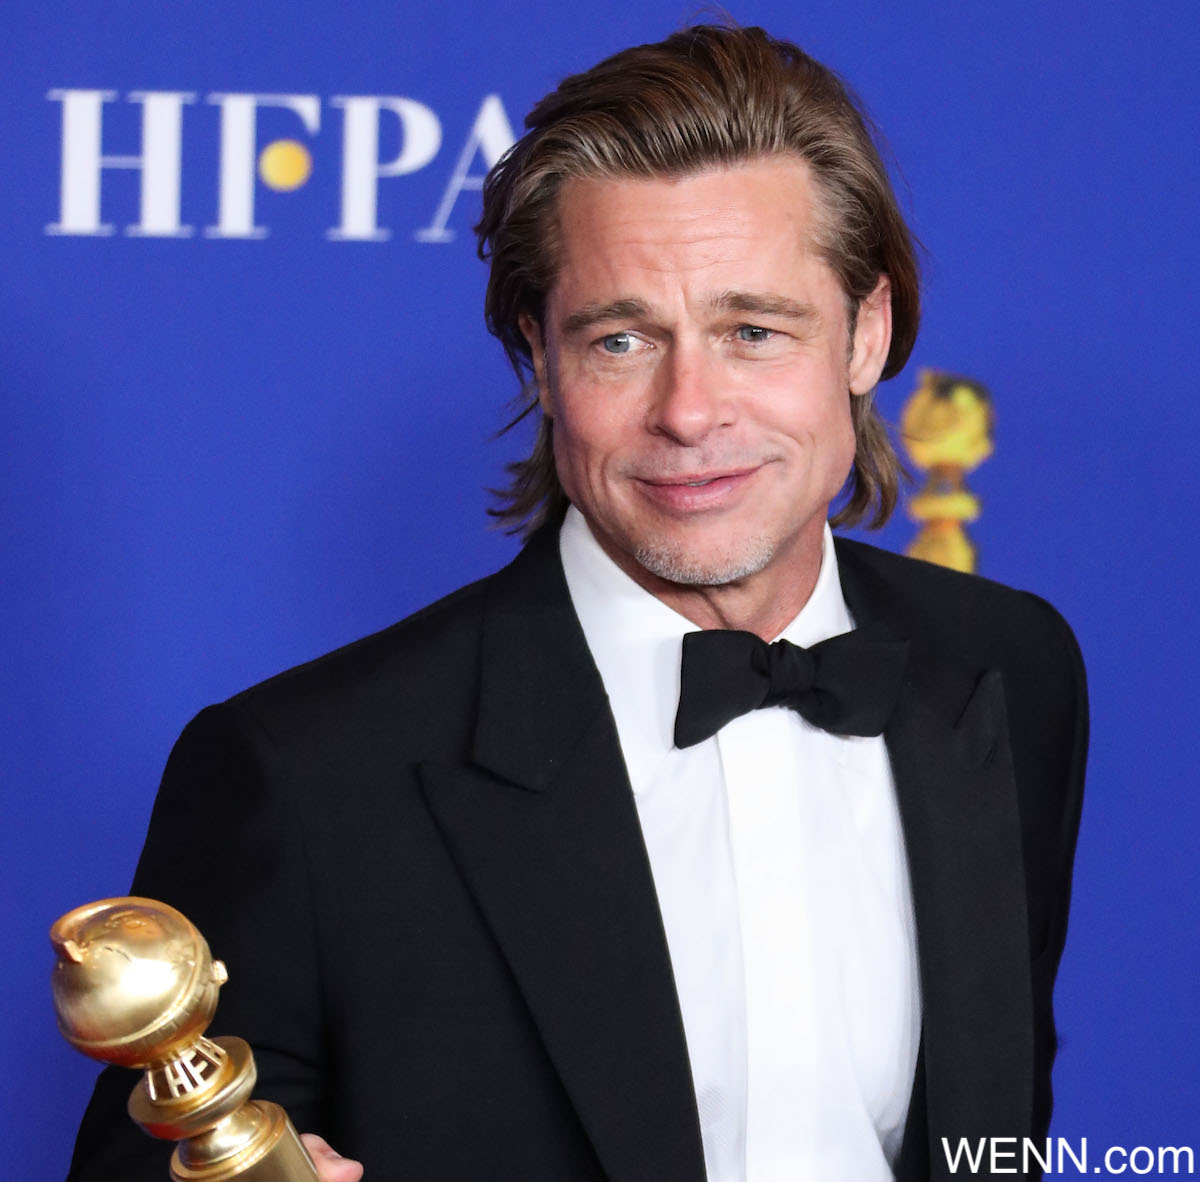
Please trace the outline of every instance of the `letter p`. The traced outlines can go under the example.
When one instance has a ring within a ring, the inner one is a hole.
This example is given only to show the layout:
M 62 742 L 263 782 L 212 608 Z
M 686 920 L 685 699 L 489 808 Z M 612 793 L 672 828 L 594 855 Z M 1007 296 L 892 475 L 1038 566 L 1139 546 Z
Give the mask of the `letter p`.
M 330 240 L 382 241 L 390 237 L 390 230 L 379 228 L 377 222 L 377 200 L 378 178 L 412 173 L 427 165 L 435 156 L 441 144 L 441 126 L 435 113 L 428 107 L 414 100 L 395 96 L 334 96 L 331 103 L 344 109 L 344 128 L 341 224 L 326 232 Z M 379 161 L 379 125 L 381 110 L 388 110 L 400 120 L 402 138 L 400 151 L 392 161 Z

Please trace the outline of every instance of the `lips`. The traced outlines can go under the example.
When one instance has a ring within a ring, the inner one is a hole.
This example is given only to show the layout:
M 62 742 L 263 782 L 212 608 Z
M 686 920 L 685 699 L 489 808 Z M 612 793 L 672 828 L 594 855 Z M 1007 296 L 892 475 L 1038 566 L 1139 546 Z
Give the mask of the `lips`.
M 671 487 L 682 486 L 693 487 L 707 485 L 719 480 L 734 479 L 751 474 L 756 469 L 757 465 L 727 470 L 713 470 L 697 473 L 668 476 L 646 477 L 641 478 L 645 483 L 661 487 Z
M 687 513 L 725 508 L 734 502 L 753 478 L 759 467 L 750 467 L 731 470 L 690 473 L 667 477 L 641 478 L 638 483 L 644 495 L 655 504 L 668 511 Z

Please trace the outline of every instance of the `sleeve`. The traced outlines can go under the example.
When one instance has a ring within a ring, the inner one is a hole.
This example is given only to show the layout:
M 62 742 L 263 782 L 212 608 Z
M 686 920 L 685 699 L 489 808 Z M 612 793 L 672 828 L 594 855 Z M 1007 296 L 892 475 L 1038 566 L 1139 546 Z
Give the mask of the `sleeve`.
M 282 1103 L 300 1131 L 321 1131 L 323 1124 L 323 1028 L 318 951 L 304 835 L 294 792 L 295 782 L 266 732 L 235 702 L 203 710 L 186 728 L 172 751 L 161 784 L 130 893 L 167 901 L 194 922 L 230 973 L 208 1035 L 235 1034 L 251 1043 L 259 1072 L 254 1096 Z M 101 1074 L 79 1131 L 68 1182 L 164 1182 L 173 1145 L 151 1139 L 131 1122 L 124 1107 L 139 1074 L 125 1069 L 106 1068 Z
M 1089 734 L 1089 713 L 1085 667 L 1078 644 L 1067 622 L 1045 601 L 1037 600 L 1050 618 L 1053 631 L 1053 650 L 1059 658 L 1057 680 L 1061 687 L 1057 709 L 1045 711 L 1045 725 L 1052 732 L 1043 737 L 1054 781 L 1047 794 L 1055 803 L 1054 809 L 1040 819 L 1040 843 L 1048 853 L 1044 862 L 1047 920 L 1045 942 L 1030 964 L 1035 1012 L 1035 1077 L 1033 1123 L 1034 1138 L 1044 1139 L 1048 1132 L 1053 1104 L 1051 1072 L 1059 1044 L 1053 1006 L 1054 986 L 1066 939 L 1075 852 L 1081 819 Z

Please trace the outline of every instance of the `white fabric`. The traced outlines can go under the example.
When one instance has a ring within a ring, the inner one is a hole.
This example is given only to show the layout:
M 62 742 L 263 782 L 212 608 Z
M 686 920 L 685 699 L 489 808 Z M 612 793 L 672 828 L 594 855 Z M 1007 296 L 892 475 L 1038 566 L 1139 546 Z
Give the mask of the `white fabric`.
M 651 863 L 678 991 L 701 1122 L 708 1182 L 868 1182 L 891 1179 L 905 1124 L 920 1035 L 920 1004 L 911 893 L 891 773 L 883 739 L 831 737 L 782 706 L 760 710 L 729 723 L 714 738 L 682 751 L 673 747 L 682 637 L 696 627 L 636 584 L 601 550 L 579 512 L 571 508 L 559 544 L 571 598 L 610 700 Z M 806 646 L 853 628 L 840 586 L 832 537 L 826 528 L 821 571 L 813 595 L 781 637 Z

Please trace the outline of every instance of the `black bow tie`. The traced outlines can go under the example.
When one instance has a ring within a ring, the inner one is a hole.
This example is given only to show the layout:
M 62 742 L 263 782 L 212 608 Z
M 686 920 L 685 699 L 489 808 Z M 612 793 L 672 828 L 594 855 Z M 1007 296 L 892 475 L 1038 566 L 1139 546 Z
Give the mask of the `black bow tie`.
M 686 634 L 683 639 L 680 700 L 675 723 L 675 746 L 683 749 L 705 740 L 733 719 L 760 707 L 783 705 L 792 708 L 814 726 L 839 735 L 880 735 L 894 710 L 907 657 L 908 644 L 869 627 L 838 635 L 806 649 L 783 640 L 769 644 L 751 632 L 710 630 Z

